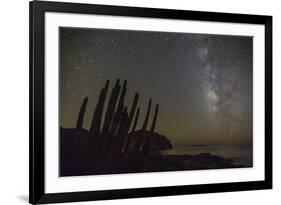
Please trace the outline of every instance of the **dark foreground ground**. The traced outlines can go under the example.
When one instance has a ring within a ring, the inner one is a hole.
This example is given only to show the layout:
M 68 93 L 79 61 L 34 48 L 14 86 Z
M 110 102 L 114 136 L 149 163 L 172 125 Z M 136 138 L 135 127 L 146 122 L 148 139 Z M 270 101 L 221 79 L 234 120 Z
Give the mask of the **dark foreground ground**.
M 203 153 L 196 155 L 164 155 L 160 153 L 160 150 L 171 149 L 173 145 L 165 137 L 156 133 L 143 132 L 137 131 L 129 135 L 135 141 L 130 141 L 130 145 L 127 149 L 119 147 L 117 142 L 111 141 L 105 142 L 108 144 L 95 144 L 95 141 L 87 130 L 67 129 L 61 129 L 60 148 L 60 176 L 72 176 L 91 175 L 112 174 L 129 173 L 152 172 L 191 170 L 211 169 L 232 168 L 242 167 L 235 165 L 234 159 L 227 159 L 207 153 Z M 148 146 L 138 146 L 143 148 L 141 149 L 133 149 L 135 144 L 141 144 L 142 138 L 148 137 L 149 134 L 150 142 L 149 149 L 144 149 Z

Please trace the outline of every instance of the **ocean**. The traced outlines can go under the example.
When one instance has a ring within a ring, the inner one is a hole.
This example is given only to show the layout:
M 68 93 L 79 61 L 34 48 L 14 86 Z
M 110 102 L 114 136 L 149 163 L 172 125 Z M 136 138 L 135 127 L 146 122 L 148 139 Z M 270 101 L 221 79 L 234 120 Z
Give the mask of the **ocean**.
M 247 166 L 251 167 L 253 164 L 253 159 L 252 148 L 251 146 L 231 145 L 207 145 L 205 146 L 178 146 L 173 148 L 169 150 L 164 150 L 160 152 L 164 155 L 185 155 L 183 154 L 190 155 L 196 155 L 202 153 L 207 153 L 225 158 L 230 158 L 234 159 L 235 164 L 243 166 Z

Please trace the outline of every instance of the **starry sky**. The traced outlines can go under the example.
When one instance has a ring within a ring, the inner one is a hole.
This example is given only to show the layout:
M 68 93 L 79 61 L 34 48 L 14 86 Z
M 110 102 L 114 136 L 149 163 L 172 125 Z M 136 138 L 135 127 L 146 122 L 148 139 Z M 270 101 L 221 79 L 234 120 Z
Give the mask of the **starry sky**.
M 75 127 L 79 110 L 84 97 L 88 96 L 89 100 L 83 127 L 88 130 L 100 90 L 104 87 L 106 79 L 110 79 L 110 91 L 116 79 L 127 80 L 127 87 L 126 104 L 130 106 L 135 92 L 140 92 L 139 106 L 140 108 L 139 129 L 142 125 L 149 100 L 151 97 L 153 109 L 157 102 L 159 106 L 158 120 L 155 131 L 166 136 L 177 146 L 183 146 L 193 144 L 201 144 L 230 145 L 235 144 L 248 145 L 252 144 L 252 133 L 253 61 L 253 41 L 251 36 L 239 36 L 160 32 L 100 29 L 72 28 L 61 27 L 59 31 L 60 44 L 59 49 L 60 68 L 59 72 L 60 78 L 60 127 Z

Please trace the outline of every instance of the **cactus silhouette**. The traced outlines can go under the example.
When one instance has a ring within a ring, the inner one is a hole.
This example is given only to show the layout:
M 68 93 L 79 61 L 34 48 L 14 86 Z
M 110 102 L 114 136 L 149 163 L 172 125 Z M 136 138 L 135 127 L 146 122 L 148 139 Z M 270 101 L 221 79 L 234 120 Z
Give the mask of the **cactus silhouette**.
M 129 119 L 129 129 L 131 124 L 131 123 L 133 119 L 135 112 L 138 102 L 139 97 L 139 93 L 135 93 L 135 94 L 131 110 L 129 116 L 128 121 Z
M 111 126 L 110 133 L 111 136 L 115 136 L 117 133 L 116 134 L 118 127 L 119 127 L 122 116 L 122 114 L 124 106 L 124 101 L 126 93 L 126 87 L 127 81 L 125 80 L 123 84 L 121 93 L 118 103 L 117 109 L 114 115 L 113 121 Z
M 101 122 L 103 110 L 108 88 L 109 86 L 109 80 L 107 80 L 106 83 L 105 87 L 101 90 L 97 105 L 96 106 L 93 116 L 92 121 L 90 128 L 90 131 L 94 136 L 98 136 L 100 133 Z
M 117 79 L 115 86 L 112 90 L 110 98 L 108 103 L 107 110 L 105 116 L 105 118 L 101 132 L 101 135 L 102 137 L 107 136 L 110 130 L 109 129 L 111 125 L 115 109 L 117 100 L 119 95 L 120 89 L 119 83 L 120 81 L 121 80 Z
M 156 125 L 156 123 L 158 112 L 159 106 L 157 103 L 155 110 L 154 116 L 150 131 L 151 132 L 153 133 Z
M 85 112 L 88 100 L 88 97 L 85 97 L 81 106 L 79 113 L 77 122 L 76 127 L 78 129 L 82 129 L 84 117 Z
M 142 130 L 146 130 L 147 125 L 148 123 L 149 117 L 151 106 L 152 101 L 150 98 L 147 111 L 145 119 Z
M 136 128 L 138 120 L 140 109 L 141 108 L 138 108 L 136 114 L 134 121 L 134 124 L 133 124 L 131 132 L 134 132 Z
M 127 80 L 123 81 L 122 88 L 120 85 L 120 79 L 117 79 L 114 86 L 112 87 L 107 104 L 105 105 L 109 88 L 110 80 L 106 81 L 105 85 L 101 90 L 95 108 L 89 130 L 83 129 L 83 121 L 87 105 L 89 100 L 87 96 L 84 98 L 79 112 L 75 130 L 70 131 L 76 133 L 73 138 L 75 142 L 86 143 L 86 145 L 80 147 L 74 144 L 71 146 L 76 147 L 72 152 L 74 153 L 72 160 L 73 159 L 79 168 L 77 172 L 82 173 L 89 173 L 93 174 L 110 173 L 143 170 L 145 164 L 148 164 L 151 147 L 151 138 L 156 126 L 157 117 L 159 108 L 158 104 L 156 105 L 150 131 L 146 131 L 148 124 L 152 102 L 151 98 L 149 101 L 145 117 L 143 122 L 142 129 L 136 131 L 138 124 L 140 112 L 140 108 L 138 107 L 139 95 L 138 91 L 135 94 L 130 109 L 125 105 L 125 101 L 127 92 Z M 75 137 L 77 134 L 81 136 L 81 141 L 77 141 Z M 74 154 L 81 148 L 80 154 Z M 66 165 L 71 164 L 71 162 Z

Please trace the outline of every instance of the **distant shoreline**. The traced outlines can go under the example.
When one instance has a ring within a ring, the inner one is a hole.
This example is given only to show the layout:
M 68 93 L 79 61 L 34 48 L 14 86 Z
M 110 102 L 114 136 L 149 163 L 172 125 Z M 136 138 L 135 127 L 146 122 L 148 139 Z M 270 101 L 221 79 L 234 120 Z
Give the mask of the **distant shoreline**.
M 209 145 L 203 144 L 193 144 L 190 146 L 196 147 L 200 147 L 207 146 Z
M 217 156 L 221 157 L 225 159 L 233 159 L 236 163 L 251 166 L 253 161 L 252 154 L 252 149 L 251 147 L 235 145 L 217 145 L 197 144 L 192 144 L 194 145 L 190 145 L 181 147 L 174 146 L 172 149 L 168 150 L 164 150 L 160 153 L 164 155 L 183 156 L 185 155 L 190 156 L 194 156 L 199 155 L 204 153 L 208 153 L 213 156 Z

